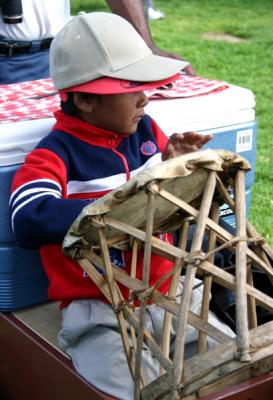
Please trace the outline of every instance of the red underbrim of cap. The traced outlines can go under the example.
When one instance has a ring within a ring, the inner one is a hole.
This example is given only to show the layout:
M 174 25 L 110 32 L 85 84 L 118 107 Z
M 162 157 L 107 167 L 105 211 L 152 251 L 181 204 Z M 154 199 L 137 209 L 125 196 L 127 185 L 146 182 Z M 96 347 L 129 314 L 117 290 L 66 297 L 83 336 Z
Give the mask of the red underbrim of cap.
M 156 81 L 150 82 L 144 82 L 130 81 L 112 78 L 105 77 L 79 85 L 70 88 L 64 89 L 59 91 L 61 98 L 64 93 L 71 92 L 81 92 L 93 94 L 99 94 L 103 95 L 112 94 L 117 94 L 135 92 L 147 90 L 157 88 L 163 86 L 176 80 L 179 78 L 180 74 L 176 74 L 172 76 L 163 80 Z

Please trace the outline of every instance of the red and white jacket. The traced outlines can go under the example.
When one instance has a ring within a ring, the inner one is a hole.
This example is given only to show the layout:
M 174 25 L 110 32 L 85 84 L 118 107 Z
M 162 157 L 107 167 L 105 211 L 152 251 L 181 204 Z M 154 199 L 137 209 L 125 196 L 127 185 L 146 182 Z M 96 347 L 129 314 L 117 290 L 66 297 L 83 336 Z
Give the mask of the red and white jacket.
M 44 267 L 49 279 L 49 297 L 54 300 L 62 300 L 62 307 L 74 299 L 91 298 L 102 298 L 103 296 L 99 290 L 78 264 L 62 253 L 61 246 L 64 236 L 75 219 L 86 205 L 121 185 L 142 170 L 161 162 L 161 154 L 165 149 L 168 139 L 152 119 L 146 114 L 138 125 L 138 129 L 133 135 L 123 136 L 98 128 L 76 118 L 66 115 L 61 111 L 56 111 L 55 116 L 57 121 L 53 129 L 28 156 L 14 177 L 10 201 L 11 219 L 14 234 L 19 245 L 29 248 L 39 248 Z M 173 264 L 157 255 L 152 254 L 150 280 L 150 284 L 154 284 L 160 277 L 171 269 Z M 131 252 L 122 252 L 112 249 L 110 255 L 113 263 L 129 272 L 131 263 Z M 142 274 L 143 252 L 139 251 L 136 277 L 140 278 Z M 167 292 L 170 281 L 165 281 L 159 289 L 163 292 Z M 165 234 L 161 239 L 171 242 L 171 235 Z M 126 297 L 127 289 L 121 288 Z

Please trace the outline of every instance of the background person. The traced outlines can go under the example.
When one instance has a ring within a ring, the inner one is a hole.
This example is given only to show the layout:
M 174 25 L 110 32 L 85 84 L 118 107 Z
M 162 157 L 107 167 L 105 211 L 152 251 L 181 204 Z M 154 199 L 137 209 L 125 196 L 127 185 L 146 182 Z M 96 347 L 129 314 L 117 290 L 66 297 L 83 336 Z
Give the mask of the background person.
M 151 20 L 156 20 L 165 18 L 165 14 L 161 11 L 157 9 L 156 8 L 154 4 L 153 0 L 144 0 L 144 4 L 146 13 L 147 14 L 147 18 Z
M 70 0 L 4 0 L 0 1 L 0 84 L 8 84 L 40 79 L 49 78 L 49 50 L 52 39 L 56 34 L 70 19 Z M 128 20 L 138 31 L 151 49 L 157 54 L 179 59 L 180 57 L 174 54 L 165 52 L 157 48 L 154 44 L 144 12 L 142 0 L 107 0 L 107 3 L 112 11 Z M 16 23 L 5 23 L 3 17 L 3 11 L 7 2 L 15 6 L 21 4 L 22 14 L 22 18 L 16 20 Z M 194 73 L 190 65 L 185 66 L 185 72 L 190 73 Z
M 0 9 L 0 84 L 8 84 L 40 79 L 49 77 L 49 50 L 51 42 L 56 33 L 70 20 L 70 0 L 60 0 L 56 1 L 52 0 L 22 0 L 22 21 L 17 23 L 4 23 L 3 18 L 4 3 L 10 0 L 3 0 Z

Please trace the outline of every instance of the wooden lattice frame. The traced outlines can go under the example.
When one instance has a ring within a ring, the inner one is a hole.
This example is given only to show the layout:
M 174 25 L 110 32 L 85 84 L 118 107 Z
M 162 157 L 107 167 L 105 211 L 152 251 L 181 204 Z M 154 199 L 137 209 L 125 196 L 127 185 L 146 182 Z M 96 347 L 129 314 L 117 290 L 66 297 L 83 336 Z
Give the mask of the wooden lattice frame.
M 273 251 L 259 235 L 246 219 L 245 192 L 245 171 L 239 168 L 234 173 L 232 186 L 233 200 L 216 171 L 209 171 L 199 208 L 195 208 L 162 188 L 159 182 L 150 182 L 144 189 L 147 194 L 147 221 L 145 230 L 136 228 L 107 216 L 107 214 L 91 217 L 90 224 L 98 230 L 100 255 L 93 251 L 93 246 L 76 248 L 71 255 L 88 274 L 112 305 L 118 321 L 129 368 L 135 384 L 135 399 L 177 399 L 181 398 L 192 399 L 201 394 L 209 393 L 232 383 L 237 383 L 251 375 L 256 367 L 256 375 L 271 369 L 273 354 L 273 327 L 271 323 L 257 327 L 256 304 L 273 313 L 273 299 L 253 286 L 252 271 L 253 266 L 266 273 L 273 283 Z M 236 293 L 236 338 L 232 339 L 221 331 L 208 323 L 209 301 L 212 281 Z M 180 240 L 177 247 L 163 242 L 153 235 L 154 207 L 156 196 L 160 196 L 183 211 L 188 217 L 184 218 L 181 228 Z M 133 257 L 130 276 L 110 262 L 108 241 L 105 235 L 105 227 L 115 228 L 131 237 Z M 174 261 L 171 286 L 168 296 L 164 296 L 156 290 L 162 280 L 153 287 L 149 287 L 149 277 L 150 257 L 153 252 Z M 145 329 L 147 300 L 151 300 L 166 311 L 164 325 L 163 341 L 160 345 Z M 161 365 L 161 376 L 149 385 L 145 384 L 141 371 L 141 351 L 143 340 L 152 351 Z M 199 331 L 199 354 L 188 360 L 184 360 L 185 332 L 188 323 Z M 234 236 L 218 224 L 219 212 L 219 199 L 226 202 L 234 212 L 236 219 L 236 232 Z M 196 274 L 203 277 L 203 294 L 202 311 L 200 317 L 189 311 L 189 304 Z M 235 255 L 235 276 L 214 265 L 214 254 L 222 248 L 229 248 Z M 174 355 L 170 360 L 169 350 L 170 324 L 172 315 L 178 316 L 178 323 Z M 139 299 L 140 305 L 139 318 L 135 315 L 131 303 L 123 298 L 117 283 L 121 283 L 130 289 L 130 299 Z M 137 251 L 140 242 L 144 247 L 144 264 L 142 281 L 135 279 Z M 185 271 L 185 282 L 180 305 L 176 303 L 174 297 L 182 267 Z M 188 235 L 188 228 L 193 219 L 195 223 L 195 230 L 190 251 L 185 251 Z M 220 344 L 215 349 L 205 352 L 207 335 L 211 337 Z M 208 235 L 208 253 L 203 253 L 201 249 L 205 234 Z M 134 349 L 132 350 L 126 323 L 130 324 L 130 334 Z M 99 273 L 95 265 L 103 266 L 104 276 Z

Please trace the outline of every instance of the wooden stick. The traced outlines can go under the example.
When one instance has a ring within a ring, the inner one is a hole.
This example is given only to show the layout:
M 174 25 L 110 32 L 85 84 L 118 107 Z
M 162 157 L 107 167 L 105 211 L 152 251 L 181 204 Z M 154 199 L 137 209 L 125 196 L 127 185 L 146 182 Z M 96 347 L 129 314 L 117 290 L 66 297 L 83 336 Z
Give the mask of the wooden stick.
M 136 275 L 137 258 L 138 248 L 138 244 L 136 240 L 133 240 L 132 249 L 132 254 L 131 265 L 130 274 L 131 278 L 135 279 Z M 137 351 L 137 340 L 136 333 L 134 328 L 131 323 L 130 325 L 130 331 L 132 342 L 132 347 L 133 347 L 132 351 L 134 351 L 134 364 L 132 364 L 132 366 L 135 372 L 136 367 L 135 362 Z M 141 388 L 145 386 L 145 382 L 144 375 L 141 371 L 141 379 L 140 386 Z M 132 291 L 130 288 L 129 293 L 129 298 L 132 292 Z
M 188 321 L 188 317 L 191 295 L 197 268 L 196 265 L 189 265 L 187 268 L 185 278 L 183 291 L 181 301 L 180 311 L 177 326 L 174 354 L 174 361 L 173 365 L 174 369 L 173 387 L 175 388 L 179 385 L 182 378 L 184 363 L 184 351 L 186 331 Z M 211 206 L 216 182 L 216 171 L 210 171 L 206 184 L 197 220 L 194 234 L 191 248 L 191 252 L 200 251 L 205 233 L 206 223 Z
M 254 239 L 257 238 L 257 245 L 254 244 L 254 250 L 261 259 L 267 264 L 268 267 L 272 272 L 273 268 L 273 251 L 265 241 L 264 239 L 260 237 L 252 225 L 247 221 L 247 231 L 249 235 L 251 235 Z M 267 273 L 267 275 L 272 285 L 273 285 L 273 277 L 272 275 Z
M 219 177 L 217 177 L 217 187 L 219 191 L 223 197 L 223 199 L 230 207 L 233 211 L 235 208 L 234 202 L 233 200 L 224 186 Z M 251 237 L 255 237 L 260 238 L 259 234 L 257 232 L 252 224 L 248 221 L 246 222 L 247 226 L 247 230 L 249 234 Z M 273 251 L 271 247 L 267 244 L 264 238 L 263 239 L 263 243 L 261 243 L 261 246 L 271 259 L 273 262 Z
M 248 235 L 254 239 L 256 238 L 259 243 L 258 248 L 264 252 L 265 254 L 258 252 L 258 256 L 268 265 L 269 269 L 267 272 L 270 272 L 273 268 L 265 256 L 265 255 L 266 253 L 268 257 L 273 261 L 273 251 L 270 247 L 266 242 L 265 239 L 260 237 L 260 236 L 255 229 L 248 220 L 247 222 L 246 220 L 246 226 L 248 234 Z M 235 206 L 234 201 L 230 196 L 227 190 L 224 186 L 219 177 L 217 175 L 217 187 L 224 200 L 234 212 Z M 270 278 L 272 285 L 273 283 L 273 278 L 272 274 L 268 274 L 269 280 Z
M 170 347 L 170 332 L 171 326 L 172 314 L 166 311 L 163 325 L 162 344 L 162 348 L 163 354 L 167 357 L 169 357 Z M 182 267 L 182 259 L 177 258 L 175 262 L 174 269 L 175 267 L 175 272 L 172 278 L 168 296 L 171 300 L 176 294 L 177 290 Z M 186 248 L 188 236 L 189 226 L 189 219 L 184 220 L 182 228 L 180 231 L 180 236 L 178 246 L 178 248 L 185 250 Z M 161 369 L 161 373 L 163 372 Z
M 227 379 L 229 384 L 224 386 L 232 386 L 240 381 L 229 379 L 231 375 L 236 374 L 240 376 L 245 370 L 249 370 L 249 377 L 258 376 L 272 370 L 273 348 L 273 320 L 250 331 L 250 340 L 253 357 L 249 363 L 243 363 L 235 359 L 237 348 L 236 338 L 225 343 L 209 351 L 194 356 L 185 361 L 183 385 L 180 399 L 196 399 L 200 396 L 210 394 L 205 392 L 206 387 L 211 384 L 216 386 L 215 391 L 219 391 L 224 388 L 222 386 L 222 381 Z M 166 391 L 172 387 L 170 377 L 172 370 L 169 371 L 145 387 L 142 392 L 143 400 L 169 399 L 168 395 L 162 397 L 162 386 Z M 264 362 L 264 366 L 255 364 L 259 361 Z M 163 381 L 160 389 L 159 387 L 159 381 Z M 188 397 L 191 393 L 193 397 Z M 216 394 L 215 398 L 219 398 Z
M 264 238 L 263 239 L 264 243 L 261 243 L 261 247 L 262 247 L 264 251 L 268 256 L 271 260 L 272 262 L 273 260 L 273 250 L 266 242 Z M 253 226 L 248 220 L 247 222 L 247 229 L 249 232 L 251 236 L 259 238 L 259 235 Z M 271 268 L 273 269 L 272 265 Z
M 120 303 L 120 298 L 114 279 L 108 248 L 106 239 L 104 235 L 103 228 L 98 228 L 99 241 L 102 255 L 103 264 L 105 272 L 105 278 L 107 282 L 111 299 L 111 303 L 116 311 Z M 124 317 L 121 312 L 116 312 L 117 320 L 119 325 L 120 331 L 125 353 L 128 365 L 130 371 L 133 379 L 134 379 L 134 373 L 132 364 L 131 360 L 130 347 L 129 339 Z M 95 217 L 96 220 L 99 217 Z
M 172 363 L 171 360 L 163 355 L 161 350 L 153 336 L 146 330 L 144 330 L 144 341 L 147 346 L 153 354 L 161 366 L 166 370 L 167 370 L 172 367 Z M 136 331 L 138 328 L 138 320 L 134 313 L 133 314 L 132 310 L 125 306 L 124 310 L 124 314 L 129 324 L 131 324 L 134 328 Z
M 207 272 L 213 274 L 213 281 L 235 292 L 236 281 L 235 277 L 231 274 L 216 266 L 205 261 L 199 265 L 198 269 L 198 273 L 202 274 L 203 272 Z M 247 294 L 251 295 L 251 296 L 255 297 L 257 304 L 269 311 L 273 312 L 273 299 L 269 296 L 263 293 L 259 290 L 247 284 L 246 283 L 246 288 Z
M 153 190 L 149 190 L 149 186 L 148 189 L 147 217 L 146 226 L 146 232 L 144 252 L 144 260 L 142 280 L 145 289 L 148 289 L 149 285 L 150 273 L 150 264 L 152 248 L 152 244 L 153 224 L 154 216 L 155 200 L 156 192 Z M 142 352 L 143 344 L 143 335 L 145 326 L 147 302 L 146 298 L 140 300 L 139 323 L 137 334 L 137 345 L 136 364 L 135 368 L 134 389 L 134 400 L 140 400 L 140 381 L 141 377 L 140 373 L 141 369 Z
M 103 294 L 107 300 L 111 303 L 111 297 L 110 293 L 109 288 L 105 279 L 97 270 L 87 258 L 83 259 L 77 260 L 78 263 L 100 289 Z M 156 357 L 160 364 L 167 370 L 172 366 L 172 362 L 167 358 L 163 356 L 158 345 L 155 340 L 150 333 L 145 330 L 144 333 L 144 340 L 147 346 Z M 130 308 L 125 306 L 122 310 L 125 317 L 130 325 L 136 330 L 138 326 L 138 321 L 135 315 Z M 115 268 L 120 269 L 116 265 Z M 161 297 L 164 296 L 160 294 Z
M 211 293 L 212 279 L 212 274 L 204 274 L 204 279 L 203 277 L 204 285 L 202 302 L 201 313 L 201 317 L 204 321 L 208 322 L 209 310 L 209 306 Z M 215 231 L 209 230 L 208 247 L 208 252 L 212 251 L 215 247 L 216 243 L 216 239 L 217 237 Z M 200 353 L 206 350 L 206 334 L 199 330 L 199 336 L 198 349 Z M 216 223 L 218 223 L 219 217 L 219 203 L 213 203 L 212 205 L 211 216 L 212 220 Z M 209 256 L 208 260 L 210 263 L 214 263 L 215 254 L 213 253 Z
M 248 295 L 248 301 L 249 321 L 249 329 L 252 329 L 258 326 L 257 320 L 256 305 L 255 297 Z M 249 285 L 253 287 L 253 281 L 252 268 L 251 264 L 248 264 L 247 267 L 247 281 Z
M 211 351 L 204 353 L 214 358 L 217 362 L 214 369 L 210 370 L 207 367 L 207 360 L 198 359 L 202 369 L 202 375 L 199 379 L 195 379 L 184 383 L 174 398 L 171 379 L 172 377 L 172 370 L 170 370 L 144 388 L 141 393 L 143 400 L 163 400 L 175 399 L 194 400 L 204 397 L 210 399 L 223 399 L 217 396 L 218 392 L 224 395 L 224 389 L 246 381 L 251 378 L 260 376 L 272 371 L 273 353 L 273 345 L 257 349 L 250 363 L 242 363 L 233 359 L 236 352 L 236 345 L 234 345 L 232 351 L 227 354 L 226 347 L 221 348 L 221 354 L 211 354 Z M 231 357 L 224 363 L 222 362 L 223 354 Z M 184 366 L 186 371 L 188 366 Z
M 239 240 L 236 246 L 236 258 L 235 262 L 236 274 L 236 327 L 238 344 L 240 355 L 240 360 L 247 362 L 251 360 L 249 349 L 249 333 L 247 309 L 246 273 L 247 267 L 246 248 L 247 250 L 246 235 L 246 219 L 245 196 L 245 172 L 242 170 L 238 170 L 235 176 L 235 206 L 236 228 L 236 235 L 242 240 Z
M 107 300 L 111 303 L 112 297 L 109 286 L 106 280 L 97 270 L 88 259 L 81 259 L 77 261 L 79 264 L 94 282 L 98 287 L 104 295 Z M 118 312 L 117 319 L 121 332 L 121 336 L 126 357 L 129 370 L 133 379 L 134 376 L 135 358 L 131 356 L 129 340 L 126 328 L 124 324 L 124 319 L 122 314 Z M 125 328 L 126 332 L 123 332 Z

